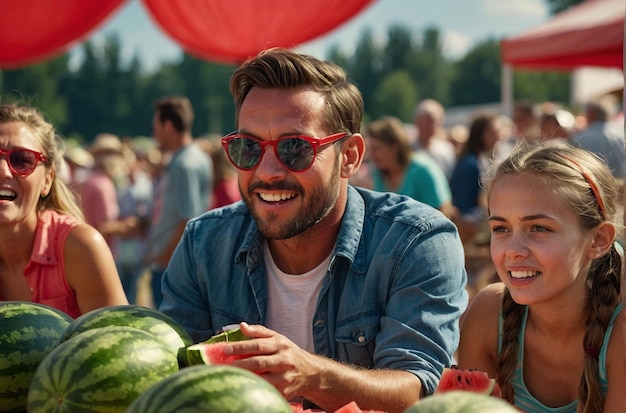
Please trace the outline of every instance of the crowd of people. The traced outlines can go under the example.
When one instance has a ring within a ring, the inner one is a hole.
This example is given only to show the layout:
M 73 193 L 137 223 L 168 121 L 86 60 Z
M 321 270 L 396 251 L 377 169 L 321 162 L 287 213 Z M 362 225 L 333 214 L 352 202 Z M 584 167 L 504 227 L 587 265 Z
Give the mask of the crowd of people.
M 412 129 L 390 115 L 363 125 L 364 98 L 337 64 L 281 48 L 271 48 L 237 67 L 229 83 L 236 110 L 235 131 L 223 137 L 193 138 L 194 113 L 188 98 L 170 95 L 155 102 L 149 145 L 103 132 L 86 148 L 68 148 L 37 109 L 17 104 L 0 104 L 0 299 L 33 301 L 51 305 L 75 317 L 94 308 L 138 302 L 138 281 L 143 274 L 150 278 L 150 303 L 184 327 L 197 343 L 236 324 L 250 340 L 228 343 L 223 350 L 229 355 L 246 355 L 233 363 L 263 376 L 289 400 L 330 412 L 353 401 L 363 408 L 396 413 L 434 392 L 443 369 L 452 365 L 484 371 L 498 381 L 504 399 L 528 412 L 610 412 L 623 410 L 623 390 L 626 386 L 624 327 L 626 321 L 620 301 L 623 249 L 624 137 L 613 125 L 614 112 L 601 101 L 587 105 L 584 126 L 555 105 L 519 102 L 511 119 L 500 114 L 478 113 L 465 128 L 445 128 L 445 108 L 431 98 L 418 103 Z M 466 260 L 470 245 L 487 246 L 494 277 L 470 294 L 471 273 Z

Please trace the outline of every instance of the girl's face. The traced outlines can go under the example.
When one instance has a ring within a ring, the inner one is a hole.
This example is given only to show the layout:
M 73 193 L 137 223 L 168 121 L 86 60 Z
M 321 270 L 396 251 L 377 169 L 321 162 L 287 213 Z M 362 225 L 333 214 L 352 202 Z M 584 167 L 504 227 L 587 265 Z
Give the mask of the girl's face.
M 0 224 L 11 224 L 29 221 L 36 223 L 37 215 L 37 207 L 40 197 L 47 195 L 52 184 L 54 173 L 39 162 L 31 174 L 27 176 L 21 176 L 11 173 L 6 156 L 0 156 Z M 25 148 L 42 153 L 42 148 L 37 138 L 27 126 L 19 122 L 10 122 L 8 123 L 0 123 L 0 148 L 4 149 Z
M 593 250 L 593 231 L 583 231 L 579 217 L 556 193 L 553 187 L 540 183 L 536 174 L 515 175 L 501 177 L 495 182 L 489 197 L 489 223 L 491 230 L 491 255 L 499 277 L 509 289 L 513 298 L 517 303 L 525 305 L 536 304 L 557 299 L 564 303 L 583 299 L 586 286 L 585 277 L 588 271 L 591 259 L 595 257 Z

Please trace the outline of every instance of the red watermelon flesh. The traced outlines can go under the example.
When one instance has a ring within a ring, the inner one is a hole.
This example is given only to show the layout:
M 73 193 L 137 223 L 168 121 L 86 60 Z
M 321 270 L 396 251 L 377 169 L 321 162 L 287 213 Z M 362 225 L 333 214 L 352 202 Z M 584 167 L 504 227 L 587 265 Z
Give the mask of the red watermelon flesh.
M 456 365 L 451 368 L 444 368 L 440 381 L 435 393 L 441 393 L 454 390 L 460 390 L 500 397 L 500 390 L 494 378 L 489 378 L 487 373 L 479 370 L 471 369 L 465 370 L 459 369 Z
M 249 355 L 226 355 L 224 352 L 224 347 L 230 343 L 226 342 L 218 342 L 213 344 L 202 343 L 190 346 L 186 348 L 187 360 L 190 365 L 201 364 L 205 364 L 209 365 L 214 364 L 231 365 L 235 360 L 249 357 Z

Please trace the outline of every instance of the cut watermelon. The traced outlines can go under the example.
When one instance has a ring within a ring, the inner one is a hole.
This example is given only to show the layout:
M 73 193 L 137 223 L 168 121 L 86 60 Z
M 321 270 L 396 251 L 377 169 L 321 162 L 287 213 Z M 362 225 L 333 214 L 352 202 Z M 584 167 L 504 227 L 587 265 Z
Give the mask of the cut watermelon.
M 186 352 L 187 361 L 188 365 L 200 365 L 198 364 L 212 365 L 216 364 L 223 365 L 231 365 L 236 360 L 250 357 L 247 355 L 226 355 L 224 352 L 224 348 L 229 342 L 217 342 L 211 344 L 201 343 L 187 347 Z
M 355 401 L 353 401 L 349 403 L 334 411 L 336 412 L 333 413 L 362 413 L 362 410 L 360 409 Z
M 459 369 L 456 365 L 451 368 L 444 368 L 440 381 L 435 393 L 441 393 L 456 390 L 461 390 L 481 394 L 491 395 L 496 397 L 500 397 L 499 387 L 494 379 L 489 377 L 487 373 L 473 369 L 465 370 Z

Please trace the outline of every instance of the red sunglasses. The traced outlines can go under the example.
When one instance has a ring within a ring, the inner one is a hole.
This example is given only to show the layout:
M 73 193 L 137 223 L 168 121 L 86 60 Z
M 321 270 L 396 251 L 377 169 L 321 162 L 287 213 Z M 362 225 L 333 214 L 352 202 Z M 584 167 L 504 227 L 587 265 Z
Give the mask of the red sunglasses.
M 24 148 L 15 148 L 11 149 L 0 149 L 0 156 L 5 156 L 6 158 L 9 169 L 14 175 L 18 175 L 24 177 L 32 174 L 39 162 L 44 162 L 48 159 L 42 153 L 32 150 Z
M 222 138 L 222 144 L 231 163 L 240 170 L 248 171 L 254 169 L 259 163 L 263 156 L 266 145 L 274 148 L 275 155 L 288 170 L 295 172 L 304 172 L 311 167 L 315 159 L 319 147 L 339 140 L 347 136 L 346 132 L 342 132 L 322 138 L 317 138 L 301 135 L 294 135 L 282 137 L 276 140 L 263 140 L 250 136 L 234 133 L 228 135 Z

